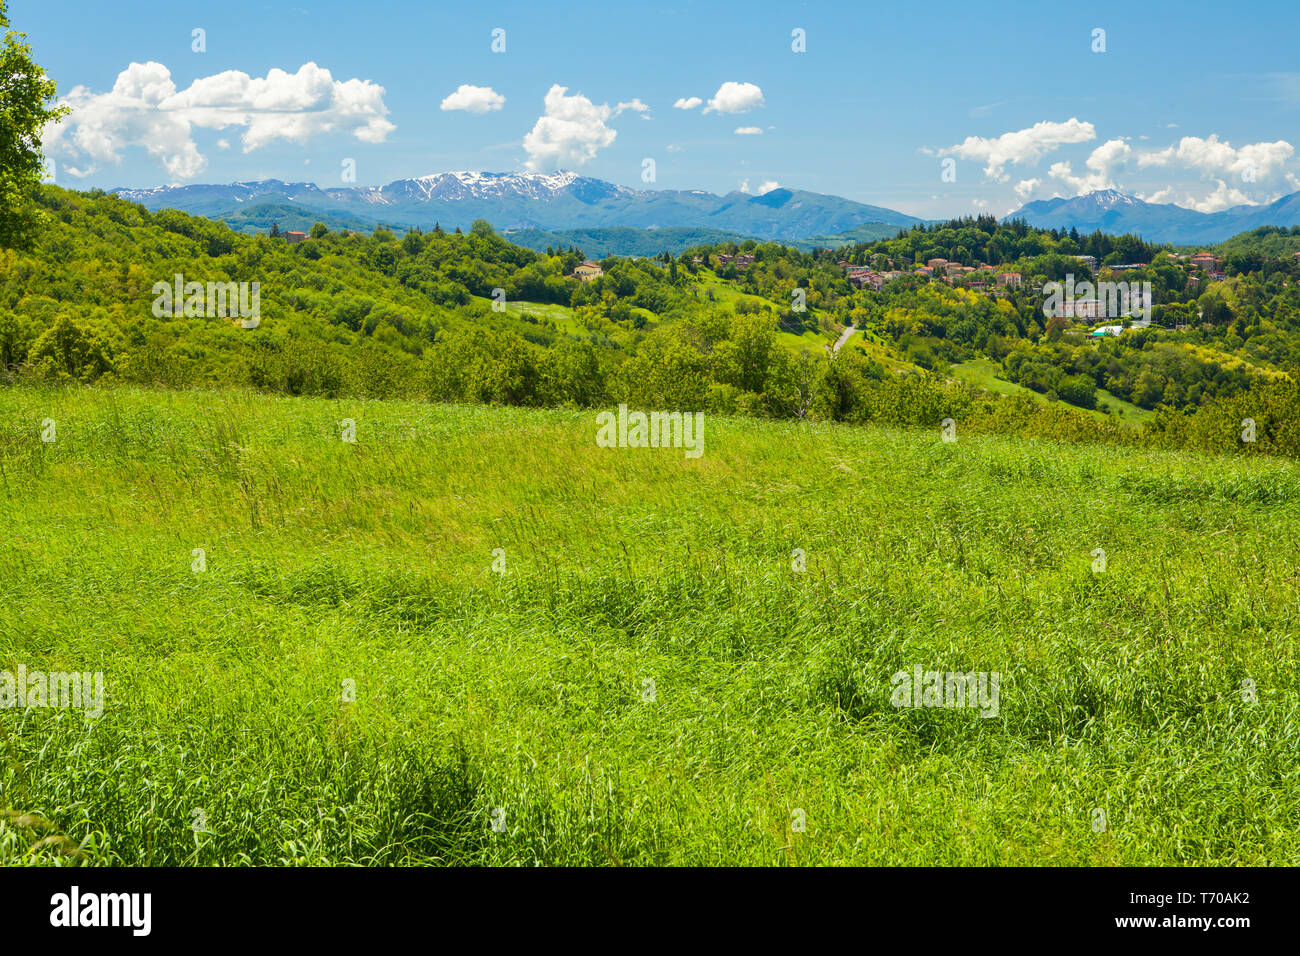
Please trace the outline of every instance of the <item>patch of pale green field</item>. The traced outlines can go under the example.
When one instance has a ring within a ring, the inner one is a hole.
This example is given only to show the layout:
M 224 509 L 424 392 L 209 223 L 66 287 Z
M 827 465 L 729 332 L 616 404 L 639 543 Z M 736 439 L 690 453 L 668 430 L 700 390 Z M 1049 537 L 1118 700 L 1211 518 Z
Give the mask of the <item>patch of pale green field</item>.
M 1046 397 L 1030 388 L 998 377 L 1001 366 L 988 358 L 980 357 L 952 366 L 952 374 L 958 380 L 996 394 L 1027 397 L 1040 402 L 1047 402 Z M 1155 419 L 1155 413 L 1119 398 L 1105 389 L 1097 389 L 1097 410 L 1081 410 L 1103 420 L 1110 414 L 1118 415 L 1124 423 L 1136 426 L 1141 426 Z

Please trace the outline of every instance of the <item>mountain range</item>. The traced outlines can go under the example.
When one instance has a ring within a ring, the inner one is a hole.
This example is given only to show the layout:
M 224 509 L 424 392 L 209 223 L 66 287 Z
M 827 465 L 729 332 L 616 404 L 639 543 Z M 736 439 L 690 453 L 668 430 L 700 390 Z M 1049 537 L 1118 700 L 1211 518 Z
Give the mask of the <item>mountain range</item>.
M 736 191 L 721 196 L 701 190 L 638 190 L 569 172 L 549 174 L 522 173 L 449 172 L 392 182 L 382 187 L 322 188 L 312 183 L 287 183 L 277 180 L 219 185 L 166 186 L 147 189 L 116 189 L 114 193 L 152 209 L 172 208 L 217 219 L 238 220 L 249 208 L 265 205 L 286 205 L 342 220 L 402 226 L 466 228 L 478 218 L 489 220 L 498 231 L 595 229 L 628 227 L 645 230 L 680 228 L 721 231 L 749 237 L 784 241 L 843 232 L 871 222 L 889 228 L 889 234 L 923 220 L 896 211 L 808 191 L 778 188 L 757 195 Z
M 1204 213 L 1171 204 L 1151 203 L 1115 190 L 1102 190 L 1072 198 L 1056 198 L 1031 202 L 1007 216 L 1005 220 L 1022 219 L 1031 225 L 1043 228 L 1076 228 L 1081 232 L 1101 231 L 1113 234 L 1135 233 L 1148 241 L 1186 245 L 1219 243 L 1235 235 L 1264 226 L 1292 226 L 1300 223 L 1300 192 L 1287 195 L 1267 205 L 1241 205 L 1213 213 Z
M 779 187 L 758 195 L 737 191 L 719 195 L 701 190 L 640 190 L 573 173 L 496 173 L 460 171 L 399 180 L 382 187 L 333 187 L 269 180 L 218 185 L 163 186 L 147 189 L 117 189 L 112 192 L 152 209 L 172 208 L 225 221 L 243 231 L 265 231 L 274 220 L 283 229 L 303 229 L 319 219 L 331 227 L 369 231 L 377 226 L 464 229 L 480 218 L 535 249 L 578 241 L 591 254 L 644 255 L 727 238 L 773 239 L 806 248 L 883 238 L 925 220 L 900 212 L 831 195 Z M 1185 245 L 1217 243 L 1259 227 L 1300 225 L 1300 191 L 1265 205 L 1242 205 L 1209 214 L 1170 204 L 1153 203 L 1110 189 L 1075 197 L 1032 201 L 1007 216 L 1039 227 L 1138 234 L 1148 241 Z

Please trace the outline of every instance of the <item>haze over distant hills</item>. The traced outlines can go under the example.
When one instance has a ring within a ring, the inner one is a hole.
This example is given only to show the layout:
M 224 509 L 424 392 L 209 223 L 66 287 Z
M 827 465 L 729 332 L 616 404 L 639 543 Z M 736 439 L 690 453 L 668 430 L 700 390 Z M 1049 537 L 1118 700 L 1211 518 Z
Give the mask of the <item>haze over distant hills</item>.
M 287 183 L 275 180 L 225 185 L 195 185 L 113 190 L 119 195 L 152 209 L 173 208 L 218 219 L 238 220 L 243 212 L 258 205 L 287 205 L 332 219 L 430 228 L 437 222 L 445 228 L 467 228 L 477 217 L 489 220 L 498 231 L 603 229 L 611 228 L 712 230 L 783 241 L 840 233 L 873 222 L 894 231 L 923 221 L 897 211 L 807 191 L 779 188 L 757 195 L 737 191 L 721 196 L 701 190 L 637 190 L 573 173 L 537 174 L 451 172 L 395 181 L 383 187 L 322 188 L 311 183 Z
M 1150 203 L 1115 190 L 1104 190 L 1069 199 L 1059 197 L 1031 202 L 1007 216 L 1004 221 L 1023 218 L 1028 224 L 1042 228 L 1076 228 L 1081 232 L 1101 231 L 1114 234 L 1134 233 L 1149 241 L 1166 242 L 1182 245 L 1218 243 L 1238 234 L 1264 226 L 1291 226 L 1300 224 L 1300 192 L 1287 195 L 1268 205 L 1241 205 L 1214 213 L 1204 213 L 1171 204 Z

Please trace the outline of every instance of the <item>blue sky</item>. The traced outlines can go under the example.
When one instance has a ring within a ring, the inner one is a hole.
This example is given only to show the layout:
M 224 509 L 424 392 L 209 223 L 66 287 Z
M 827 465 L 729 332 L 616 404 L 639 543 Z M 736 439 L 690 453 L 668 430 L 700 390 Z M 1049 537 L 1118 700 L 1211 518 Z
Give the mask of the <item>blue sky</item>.
M 1299 33 L 1293 4 L 1265 0 L 1235 9 L 1221 3 L 808 3 L 462 4 L 322 2 L 221 4 L 10 0 L 10 16 L 74 107 L 73 118 L 46 136 L 58 183 L 78 188 L 281 179 L 343 186 L 344 160 L 354 161 L 356 186 L 449 170 L 545 171 L 558 167 L 640 188 L 760 191 L 779 183 L 929 216 L 1008 212 L 1026 200 L 1114 187 L 1147 198 L 1212 210 L 1300 191 L 1294 143 L 1300 135 Z M 492 52 L 493 29 L 504 29 L 505 52 Z M 792 51 L 795 29 L 805 31 L 806 52 Z M 193 52 L 193 30 L 203 29 L 205 52 Z M 654 182 L 643 181 L 646 159 L 654 160 Z

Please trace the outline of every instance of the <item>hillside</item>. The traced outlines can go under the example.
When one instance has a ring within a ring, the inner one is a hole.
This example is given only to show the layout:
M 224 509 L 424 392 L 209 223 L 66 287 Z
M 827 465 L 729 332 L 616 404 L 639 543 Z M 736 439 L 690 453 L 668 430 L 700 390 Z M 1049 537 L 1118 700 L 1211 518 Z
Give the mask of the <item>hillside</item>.
M 887 223 L 865 223 L 838 234 L 814 236 L 792 240 L 788 243 L 793 247 L 808 251 L 820 248 L 835 249 L 860 243 L 893 237 L 901 231 L 898 225 Z
M 233 232 L 223 224 L 171 210 L 153 212 L 115 197 L 43 187 L 39 205 L 48 221 L 33 251 L 0 253 L 0 364 L 5 380 L 208 387 L 249 387 L 288 394 L 541 406 L 600 407 L 608 404 L 859 424 L 932 425 L 949 416 L 976 430 L 1270 454 L 1300 453 L 1300 439 L 1286 423 L 1295 405 L 1287 372 L 1300 366 L 1300 260 L 1229 256 L 1220 280 L 1133 236 L 1073 235 L 982 217 L 912 228 L 896 237 L 811 253 L 774 243 L 724 242 L 651 258 L 605 257 L 585 282 L 575 274 L 585 255 L 573 247 L 538 253 L 508 241 L 480 220 L 468 231 L 333 233 L 323 223 L 303 242 Z M 1042 296 L 1046 284 L 1078 271 L 1084 252 L 1105 263 L 1141 262 L 1123 275 L 1152 286 L 1154 324 L 1099 338 L 1083 323 L 1047 319 Z M 898 269 L 936 257 L 978 263 L 943 277 Z M 226 283 L 246 301 L 256 283 L 258 307 L 252 322 L 224 310 Z M 1241 448 L 1238 423 L 1246 416 L 1261 422 L 1258 442 Z M 876 291 L 861 281 L 865 263 L 892 271 Z M 1019 286 L 1003 287 L 988 278 L 1008 267 L 1024 278 Z M 828 350 L 850 324 L 858 331 L 838 353 Z
M 1246 255 L 1264 258 L 1280 258 L 1293 257 L 1300 252 L 1300 226 L 1294 226 L 1289 229 L 1278 227 L 1261 227 L 1235 236 L 1213 247 L 1215 252 L 1228 257 L 1235 255 Z
M 380 226 L 380 221 L 355 215 L 319 213 L 305 207 L 284 203 L 267 202 L 240 208 L 236 211 L 215 218 L 229 226 L 234 231 L 249 234 L 267 234 L 273 225 L 277 225 L 281 231 L 294 231 L 307 232 L 319 221 L 332 231 L 353 231 L 369 233 Z M 406 231 L 402 226 L 392 226 L 392 231 L 400 235 Z
M 706 418 L 704 454 L 596 447 L 594 413 L 272 397 L 244 392 L 0 389 L 0 453 L 6 533 L 0 545 L 0 656 L 48 669 L 103 670 L 105 712 L 92 722 L 34 709 L 8 737 L 0 781 L 8 807 L 41 813 L 53 829 L 34 832 L 0 822 L 0 862 L 11 863 L 42 835 L 35 862 L 57 861 L 60 836 L 89 864 L 710 864 L 1294 865 L 1300 861 L 1300 784 L 1294 759 L 1300 680 L 1293 651 L 1295 559 L 1300 488 L 1290 465 L 969 436 L 944 444 L 937 432 Z M 998 674 L 997 699 L 963 709 L 893 707 L 895 675 L 916 669 Z M 57 442 L 41 442 L 39 423 L 57 421 Z M 342 419 L 355 422 L 355 443 L 340 441 Z M 1253 587 L 1232 587 L 1247 567 Z
M 628 227 L 557 230 L 526 229 L 505 233 L 505 239 L 535 251 L 575 247 L 591 258 L 622 257 L 653 257 L 665 252 L 678 255 L 692 248 L 730 243 L 742 243 L 753 237 L 723 230 L 687 227 L 675 227 L 655 229 L 637 229 Z

